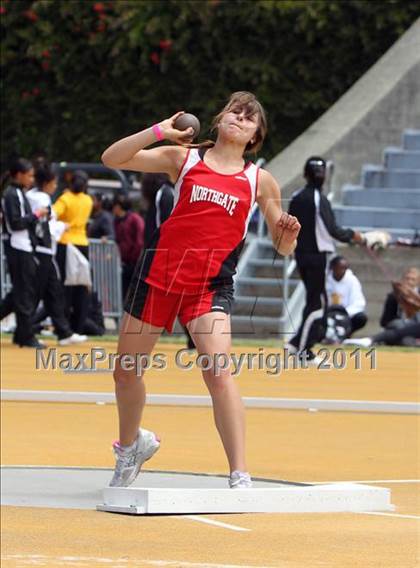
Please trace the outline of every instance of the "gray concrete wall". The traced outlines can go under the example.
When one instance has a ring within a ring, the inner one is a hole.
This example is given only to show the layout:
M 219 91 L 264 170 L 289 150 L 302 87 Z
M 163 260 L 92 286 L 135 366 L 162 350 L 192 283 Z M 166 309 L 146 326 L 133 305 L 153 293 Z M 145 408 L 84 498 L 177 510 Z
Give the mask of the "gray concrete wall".
M 304 162 L 309 155 L 318 154 L 334 161 L 335 169 L 333 185 L 339 199 L 340 190 L 343 183 L 358 183 L 362 165 L 366 163 L 381 163 L 384 146 L 394 145 L 399 146 L 402 132 L 405 128 L 420 128 L 420 18 L 411 27 L 382 57 L 366 74 L 362 77 L 323 115 L 290 145 L 268 163 L 267 168 L 281 185 L 285 201 L 295 189 L 301 186 L 303 180 L 301 176 Z

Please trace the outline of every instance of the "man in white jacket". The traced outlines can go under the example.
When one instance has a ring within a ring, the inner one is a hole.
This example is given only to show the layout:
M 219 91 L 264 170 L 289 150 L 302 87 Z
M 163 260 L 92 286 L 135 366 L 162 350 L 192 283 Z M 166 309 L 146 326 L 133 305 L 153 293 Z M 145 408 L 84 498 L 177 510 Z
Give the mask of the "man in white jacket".
M 366 325 L 368 319 L 365 312 L 366 304 L 366 300 L 363 293 L 361 283 L 349 267 L 347 260 L 343 257 L 338 255 L 331 260 L 329 267 L 330 269 L 327 278 L 326 286 L 329 308 L 336 306 L 340 306 L 346 310 L 351 322 L 351 329 L 347 337 L 349 337 L 356 331 L 362 328 Z

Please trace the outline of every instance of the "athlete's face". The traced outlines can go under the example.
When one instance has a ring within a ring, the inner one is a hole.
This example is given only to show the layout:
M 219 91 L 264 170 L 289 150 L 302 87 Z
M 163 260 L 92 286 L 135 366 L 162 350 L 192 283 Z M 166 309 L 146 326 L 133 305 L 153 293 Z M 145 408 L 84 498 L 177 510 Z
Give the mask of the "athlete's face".
M 234 106 L 224 113 L 218 125 L 219 133 L 225 138 L 231 141 L 234 141 L 242 145 L 246 146 L 249 142 L 254 140 L 255 135 L 259 125 L 258 114 L 248 115 L 243 107 L 236 107 Z

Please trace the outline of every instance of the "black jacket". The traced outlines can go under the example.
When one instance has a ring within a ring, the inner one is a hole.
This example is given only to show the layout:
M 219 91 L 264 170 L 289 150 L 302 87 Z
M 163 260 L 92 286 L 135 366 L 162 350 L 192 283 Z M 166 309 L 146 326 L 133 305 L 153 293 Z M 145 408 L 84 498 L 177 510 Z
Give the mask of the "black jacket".
M 145 218 L 145 242 L 147 243 L 151 238 L 157 229 L 170 215 L 173 208 L 174 198 L 173 187 L 170 183 L 165 183 L 160 188 L 156 194 L 154 202 L 150 205 Z
M 11 237 L 10 242 L 12 248 L 29 251 L 30 247 L 34 252 L 37 241 L 35 230 L 38 220 L 37 216 L 32 213 L 31 207 L 25 194 L 23 187 L 16 183 L 12 182 L 5 190 L 2 197 L 3 225 L 4 231 Z
M 401 311 L 399 308 L 398 302 L 394 293 L 390 292 L 387 296 L 384 304 L 383 309 L 382 315 L 380 321 L 380 325 L 385 328 L 386 328 L 389 323 L 393 320 L 401 317 Z
M 351 229 L 345 229 L 336 224 L 335 216 L 330 203 L 326 196 L 321 191 L 310 185 L 306 185 L 305 187 L 295 192 L 292 197 L 289 207 L 289 213 L 297 217 L 302 227 L 299 235 L 297 241 L 296 253 L 315 253 L 333 251 L 332 238 L 342 242 L 350 242 L 355 232 Z M 319 238 L 320 232 L 326 234 L 327 238 L 325 242 Z M 331 245 L 327 242 L 329 234 Z M 323 223 L 324 227 L 320 227 Z

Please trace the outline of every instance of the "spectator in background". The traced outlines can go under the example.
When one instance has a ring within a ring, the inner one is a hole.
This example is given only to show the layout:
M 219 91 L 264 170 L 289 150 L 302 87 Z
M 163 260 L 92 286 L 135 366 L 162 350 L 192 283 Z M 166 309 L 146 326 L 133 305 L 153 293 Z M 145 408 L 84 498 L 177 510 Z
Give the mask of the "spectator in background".
M 380 321 L 380 325 L 384 328 L 399 326 L 411 321 L 414 318 L 420 321 L 419 314 L 419 310 L 413 310 L 404 300 L 404 293 L 411 292 L 415 294 L 419 294 L 419 270 L 414 267 L 409 267 L 403 274 L 401 281 L 393 284 L 393 291 L 388 294 L 385 301 L 382 315 Z
M 104 335 L 106 330 L 104 321 L 102 304 L 98 297 L 97 292 L 93 291 L 89 295 L 89 300 L 88 313 L 87 317 L 85 321 L 84 329 L 84 333 L 89 336 L 100 336 Z
M 298 236 L 295 256 L 298 269 L 306 290 L 306 304 L 303 311 L 301 323 L 297 332 L 286 346 L 291 353 L 296 353 L 306 359 L 310 363 L 318 364 L 321 360 L 310 350 L 313 345 L 324 338 L 326 327 L 327 300 L 325 286 L 327 253 L 335 252 L 334 239 L 347 243 L 352 242 L 363 243 L 363 237 L 359 232 L 341 227 L 336 223 L 335 216 L 329 201 L 323 193 L 323 187 L 326 175 L 326 161 L 321 157 L 313 156 L 307 159 L 304 167 L 305 187 L 295 192 L 292 197 L 289 208 L 289 214 L 297 218 L 302 227 Z
M 69 189 L 64 191 L 53 206 L 57 218 L 67 224 L 67 229 L 60 238 L 57 250 L 57 260 L 64 283 L 66 278 L 66 251 L 68 243 L 74 245 L 88 259 L 89 254 L 88 250 L 87 224 L 93 207 L 92 198 L 87 194 L 88 178 L 87 173 L 81 170 L 75 170 L 72 176 Z M 65 286 L 66 304 L 66 314 L 73 330 L 78 334 L 83 334 L 89 303 L 89 292 L 87 286 Z
M 103 194 L 96 192 L 93 197 L 93 206 L 91 219 L 88 226 L 88 236 L 92 239 L 101 239 L 105 240 L 107 239 L 114 240 L 114 234 L 113 217 L 111 213 L 103 208 L 104 202 Z
M 145 224 L 143 218 L 139 215 L 131 210 L 132 205 L 130 199 L 124 195 L 117 195 L 114 199 L 113 206 L 115 239 L 119 247 L 122 265 L 122 288 L 123 298 L 125 298 L 138 259 L 143 249 L 144 243 L 144 234 Z
M 32 320 L 37 304 L 38 261 L 35 257 L 36 237 L 35 232 L 39 219 L 45 219 L 49 214 L 48 208 L 41 206 L 33 212 L 26 196 L 27 190 L 31 188 L 34 182 L 34 169 L 31 162 L 23 158 L 18 158 L 9 170 L 11 179 L 2 196 L 2 206 L 4 227 L 8 238 L 4 240 L 5 250 L 13 289 L 2 301 L 0 307 L 0 319 L 15 311 L 17 324 L 12 341 L 21 347 L 42 348 L 46 346 L 37 340 Z
M 367 337 L 358 339 L 350 339 L 345 342 L 366 347 L 376 344 L 415 346 L 420 344 L 420 304 L 419 281 L 419 270 L 414 267 L 410 267 L 404 273 L 401 281 L 392 283 L 393 291 L 387 295 L 380 323 L 385 329 L 381 332 L 371 337 Z
M 348 336 L 349 337 L 356 331 L 362 328 L 366 325 L 368 319 L 365 312 L 366 304 L 366 300 L 363 293 L 361 283 L 349 267 L 347 260 L 342 256 L 336 255 L 330 262 L 326 285 L 329 309 L 337 309 L 337 306 L 341 306 L 349 317 L 351 326 Z
M 142 178 L 141 192 L 147 204 L 147 211 L 145 219 L 145 242 L 146 245 L 156 230 L 169 216 L 172 212 L 174 200 L 174 187 L 166 174 L 145 173 Z
M 61 224 L 61 234 L 65 229 L 65 224 L 55 221 L 54 212 L 52 212 L 53 218 L 49 216 L 39 220 L 36 232 L 37 241 L 36 250 L 36 255 L 39 262 L 38 287 L 38 299 L 43 300 L 46 312 L 51 318 L 60 345 L 66 345 L 83 342 L 88 338 L 84 335 L 73 333 L 65 314 L 65 294 L 58 267 L 55 261 L 56 243 L 50 229 L 50 224 Z M 44 206 L 51 212 L 51 196 L 56 191 L 57 183 L 56 175 L 48 163 L 43 159 L 38 159 L 35 164 L 35 181 L 36 187 L 27 192 L 27 197 L 34 212 Z

